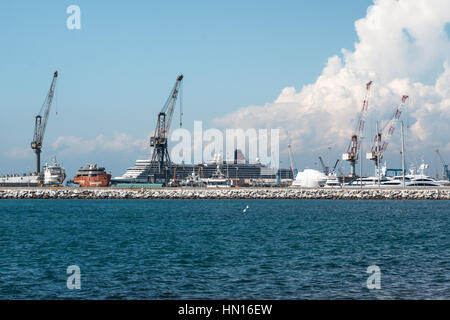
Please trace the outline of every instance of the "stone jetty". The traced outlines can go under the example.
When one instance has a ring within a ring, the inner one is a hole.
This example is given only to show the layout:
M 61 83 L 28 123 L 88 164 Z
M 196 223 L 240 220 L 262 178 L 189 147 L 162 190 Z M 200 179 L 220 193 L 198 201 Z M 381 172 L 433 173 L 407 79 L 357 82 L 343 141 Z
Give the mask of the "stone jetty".
M 396 200 L 400 199 L 417 200 L 450 200 L 450 188 L 426 189 L 351 189 L 346 188 L 332 189 L 307 189 L 285 188 L 225 188 L 221 189 L 211 188 L 164 188 L 152 189 L 98 188 L 0 188 L 0 199 L 344 199 L 363 200 L 376 199 L 385 200 L 389 199 Z

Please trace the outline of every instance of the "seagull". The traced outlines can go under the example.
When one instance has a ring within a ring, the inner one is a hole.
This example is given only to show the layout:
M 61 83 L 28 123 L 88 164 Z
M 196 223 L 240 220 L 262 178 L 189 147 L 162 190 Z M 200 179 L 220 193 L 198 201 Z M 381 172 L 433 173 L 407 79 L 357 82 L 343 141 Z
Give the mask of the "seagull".
M 248 204 L 245 209 L 243 211 L 244 214 L 246 214 L 248 208 L 249 208 Z

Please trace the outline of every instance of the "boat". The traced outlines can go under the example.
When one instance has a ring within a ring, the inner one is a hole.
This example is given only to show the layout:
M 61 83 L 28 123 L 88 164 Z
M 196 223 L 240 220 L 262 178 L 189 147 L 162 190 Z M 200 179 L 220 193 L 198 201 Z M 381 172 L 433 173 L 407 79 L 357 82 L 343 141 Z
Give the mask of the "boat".
M 40 174 L 34 173 L 26 173 L 24 174 L 15 174 L 0 176 L 0 187 L 37 187 L 41 185 L 42 177 Z
M 443 187 L 443 184 L 436 180 L 425 174 L 425 171 L 429 166 L 423 162 L 416 171 L 414 166 L 410 167 L 409 173 L 403 178 L 403 175 L 397 176 L 393 178 L 389 181 L 382 184 L 384 186 L 393 187 L 397 186 L 399 187 L 403 187 L 403 180 L 405 181 L 405 187 L 421 187 L 419 188 L 428 187 Z
M 136 160 L 135 165 L 132 167 L 127 168 L 125 173 L 121 176 L 115 177 L 111 179 L 111 184 L 130 184 L 149 183 L 149 174 L 151 167 L 151 162 L 150 158 L 145 160 Z
M 227 188 L 231 187 L 231 181 L 232 180 L 227 177 L 221 172 L 220 165 L 217 165 L 216 170 L 216 171 L 210 178 L 206 179 L 206 186 L 209 188 Z
M 66 177 L 65 169 L 59 165 L 56 161 L 56 157 L 52 157 L 52 161 L 50 164 L 46 163 L 43 168 L 44 175 L 43 182 L 43 186 L 62 186 L 63 183 Z
M 110 183 L 111 178 L 111 174 L 107 174 L 104 167 L 98 167 L 97 164 L 88 164 L 84 169 L 83 167 L 78 170 L 73 180 L 74 183 L 79 185 L 82 187 L 108 187 Z
M 429 187 L 443 187 L 444 185 L 438 181 L 425 174 L 425 170 L 428 168 L 428 164 L 422 162 L 421 166 L 417 170 L 414 166 L 410 166 L 409 173 L 404 176 L 404 178 L 402 174 L 392 177 L 385 176 L 384 174 L 381 175 L 380 182 L 378 182 L 378 177 L 367 177 L 362 179 L 357 178 L 345 186 L 361 186 L 361 180 L 363 187 L 368 188 L 375 188 L 379 187 L 384 188 L 388 188 L 403 187 L 403 180 L 405 181 L 404 186 L 407 187 L 416 187 L 420 188 Z
M 195 172 L 192 172 L 192 174 L 187 176 L 186 178 L 181 181 L 180 185 L 183 187 L 206 187 L 206 183 L 200 178 L 200 176 L 195 174 Z
M 341 188 L 342 186 L 342 185 L 339 181 L 336 174 L 334 173 L 330 173 L 327 177 L 327 179 L 324 185 L 324 188 Z

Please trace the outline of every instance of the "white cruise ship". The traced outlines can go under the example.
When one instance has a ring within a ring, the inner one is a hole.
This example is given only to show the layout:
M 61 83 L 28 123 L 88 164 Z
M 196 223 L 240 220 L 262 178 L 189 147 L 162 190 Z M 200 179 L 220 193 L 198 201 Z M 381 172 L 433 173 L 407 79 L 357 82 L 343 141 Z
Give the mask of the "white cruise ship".
M 151 159 L 145 160 L 137 160 L 134 166 L 126 169 L 126 172 L 122 176 L 116 177 L 111 179 L 111 183 L 117 184 L 118 183 L 149 183 L 149 175 L 151 167 Z

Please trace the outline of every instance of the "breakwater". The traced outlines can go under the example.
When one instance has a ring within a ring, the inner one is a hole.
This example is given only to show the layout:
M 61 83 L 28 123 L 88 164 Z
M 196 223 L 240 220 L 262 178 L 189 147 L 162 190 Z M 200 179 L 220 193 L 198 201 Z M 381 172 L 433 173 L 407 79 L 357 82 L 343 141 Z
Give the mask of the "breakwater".
M 400 199 L 417 200 L 450 200 L 450 188 L 428 189 L 350 189 L 345 188 L 335 189 L 305 189 L 283 188 L 225 188 L 221 189 L 203 188 L 171 188 L 143 189 L 93 188 L 89 189 L 81 188 L 0 188 L 0 199 L 351 199 L 358 200 L 377 199 L 384 200 L 391 199 L 396 200 Z

